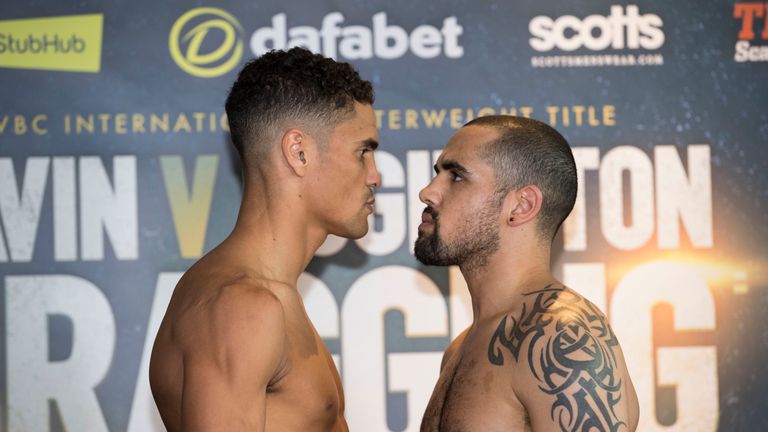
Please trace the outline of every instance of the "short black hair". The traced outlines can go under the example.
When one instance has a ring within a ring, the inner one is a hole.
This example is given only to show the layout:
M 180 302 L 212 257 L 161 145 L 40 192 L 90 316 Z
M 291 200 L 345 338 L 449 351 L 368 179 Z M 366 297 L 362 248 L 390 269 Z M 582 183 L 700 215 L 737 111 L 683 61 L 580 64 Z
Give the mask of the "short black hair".
M 269 142 L 286 120 L 294 120 L 320 128 L 334 126 L 354 111 L 355 102 L 372 105 L 374 100 L 374 93 L 371 83 L 360 78 L 358 72 L 349 64 L 336 61 L 297 47 L 286 51 L 274 50 L 248 62 L 240 72 L 228 95 L 225 105 L 232 141 L 246 167 L 256 164 L 269 153 Z
M 530 184 L 535 185 L 541 190 L 543 197 L 538 223 L 538 230 L 544 239 L 552 240 L 560 226 L 574 207 L 578 186 L 575 162 L 570 146 L 563 136 L 550 126 L 537 120 L 521 117 L 501 115 L 478 117 L 464 126 L 480 126 L 491 127 L 499 131 L 499 137 L 483 145 L 479 152 L 480 156 L 494 169 L 497 183 L 497 192 L 502 198 L 509 190 Z

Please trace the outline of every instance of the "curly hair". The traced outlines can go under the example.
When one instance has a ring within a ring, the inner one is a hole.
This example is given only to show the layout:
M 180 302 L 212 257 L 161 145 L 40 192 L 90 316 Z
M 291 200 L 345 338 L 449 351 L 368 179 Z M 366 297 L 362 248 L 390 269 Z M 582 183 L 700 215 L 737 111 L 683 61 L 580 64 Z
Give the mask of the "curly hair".
M 570 146 L 563 136 L 551 127 L 539 121 L 522 117 L 498 115 L 477 118 L 463 126 L 480 126 L 491 127 L 499 131 L 499 137 L 483 145 L 478 154 L 495 170 L 497 193 L 502 199 L 509 190 L 530 184 L 538 186 L 544 196 L 538 220 L 537 227 L 542 238 L 552 240 L 560 226 L 573 208 L 577 192 L 577 173 L 574 159 Z
M 225 106 L 229 122 L 232 141 L 245 165 L 259 164 L 269 153 L 271 142 L 287 121 L 294 121 L 306 126 L 321 129 L 334 126 L 353 112 L 355 102 L 371 105 L 375 99 L 371 82 L 362 79 L 354 68 L 348 63 L 341 63 L 311 52 L 303 48 L 293 48 L 286 51 L 274 50 L 248 62 L 240 72 L 228 95 Z

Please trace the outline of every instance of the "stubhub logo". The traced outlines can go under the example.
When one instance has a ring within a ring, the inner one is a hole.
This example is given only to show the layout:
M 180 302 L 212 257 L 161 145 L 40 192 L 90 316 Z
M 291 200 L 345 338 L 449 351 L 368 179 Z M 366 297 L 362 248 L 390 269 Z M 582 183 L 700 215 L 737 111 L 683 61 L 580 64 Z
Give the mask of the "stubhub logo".
M 620 5 L 613 5 L 610 9 L 610 16 L 590 15 L 582 19 L 571 15 L 566 15 L 553 19 L 547 16 L 536 16 L 529 23 L 529 32 L 533 36 L 529 41 L 531 47 L 537 51 L 544 52 L 550 51 L 556 48 L 563 51 L 572 51 L 582 48 L 586 48 L 593 51 L 601 51 L 608 48 L 617 49 L 639 49 L 654 50 L 660 48 L 665 40 L 665 35 L 662 30 L 663 22 L 659 15 L 649 14 L 640 15 L 637 5 L 627 5 L 626 9 Z
M 372 26 L 353 25 L 343 26 L 344 16 L 339 12 L 331 12 L 323 17 L 320 28 L 309 26 L 300 26 L 288 27 L 287 16 L 284 12 L 273 16 L 270 26 L 260 28 L 251 35 L 250 47 L 254 55 L 259 56 L 273 49 L 284 49 L 296 46 L 302 46 L 316 53 L 320 53 L 328 57 L 352 60 L 377 58 L 386 59 L 397 59 L 409 52 L 420 58 L 429 59 L 443 55 L 449 58 L 459 58 L 463 56 L 464 50 L 459 41 L 463 29 L 455 16 L 445 18 L 441 28 L 428 25 L 421 25 L 409 31 L 397 25 L 388 23 L 386 12 L 380 12 L 372 16 Z

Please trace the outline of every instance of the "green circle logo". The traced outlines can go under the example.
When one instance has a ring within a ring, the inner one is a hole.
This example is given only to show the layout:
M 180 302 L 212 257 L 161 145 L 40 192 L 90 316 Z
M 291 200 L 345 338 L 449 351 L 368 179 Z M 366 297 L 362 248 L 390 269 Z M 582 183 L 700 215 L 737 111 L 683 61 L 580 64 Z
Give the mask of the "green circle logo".
M 177 19 L 171 29 L 169 37 L 169 48 L 171 56 L 178 66 L 187 73 L 199 77 L 208 78 L 220 76 L 230 71 L 240 62 L 243 52 L 242 28 L 238 21 L 229 13 L 218 8 L 203 7 L 190 10 Z M 200 52 L 204 42 L 211 32 L 223 32 L 223 39 L 215 49 L 204 52 Z

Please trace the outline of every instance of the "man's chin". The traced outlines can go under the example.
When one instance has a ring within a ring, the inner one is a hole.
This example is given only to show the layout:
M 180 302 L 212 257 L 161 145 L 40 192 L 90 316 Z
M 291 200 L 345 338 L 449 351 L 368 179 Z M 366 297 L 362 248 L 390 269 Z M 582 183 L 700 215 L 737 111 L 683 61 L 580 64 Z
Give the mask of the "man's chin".
M 431 247 L 429 239 L 424 237 L 420 235 L 417 240 L 414 246 L 414 255 L 418 261 L 425 265 L 441 265 L 439 258 L 436 253 Z
M 444 263 L 444 262 L 434 255 L 429 253 L 420 253 L 416 252 L 415 255 L 416 258 L 421 264 L 431 266 L 443 266 L 448 265 Z
M 337 236 L 353 240 L 359 239 L 365 236 L 369 232 L 369 227 L 366 220 L 366 222 L 359 226 L 346 226 L 343 231 L 331 233 Z

